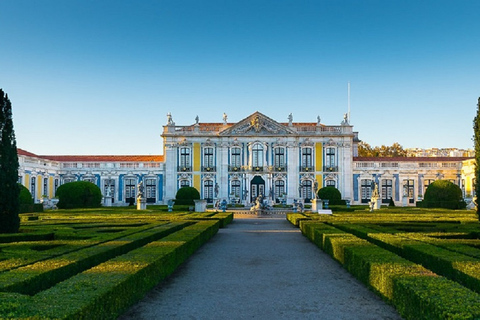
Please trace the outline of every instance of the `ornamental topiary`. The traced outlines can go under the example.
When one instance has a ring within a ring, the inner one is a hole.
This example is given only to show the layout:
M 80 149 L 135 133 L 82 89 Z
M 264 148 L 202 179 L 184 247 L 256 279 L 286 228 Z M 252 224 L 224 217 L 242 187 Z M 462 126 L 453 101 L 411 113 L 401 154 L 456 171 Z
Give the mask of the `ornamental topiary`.
M 329 200 L 329 205 L 333 205 L 346 204 L 341 199 L 341 195 L 340 191 L 336 188 L 332 186 L 328 186 L 322 188 L 318 190 L 317 194 L 319 199 L 325 200 Z
M 177 192 L 175 199 L 175 205 L 194 205 L 194 200 L 199 199 L 200 199 L 200 195 L 197 189 L 193 187 L 181 187 Z
M 101 206 L 101 202 L 102 196 L 100 188 L 96 185 L 90 182 L 86 181 L 76 181 L 64 184 L 58 187 L 56 194 L 59 200 L 57 207 L 62 209 L 81 208 L 93 208 Z
M 437 180 L 430 184 L 425 192 L 423 203 L 422 202 L 423 207 L 433 208 L 437 208 L 460 209 L 465 208 L 465 202 L 463 201 L 463 197 L 462 192 L 459 186 L 449 181 L 445 180 Z
M 19 197 L 20 213 L 34 212 L 33 211 L 33 205 L 34 203 L 33 198 L 30 192 L 26 187 L 21 184 L 18 184 L 19 192 Z

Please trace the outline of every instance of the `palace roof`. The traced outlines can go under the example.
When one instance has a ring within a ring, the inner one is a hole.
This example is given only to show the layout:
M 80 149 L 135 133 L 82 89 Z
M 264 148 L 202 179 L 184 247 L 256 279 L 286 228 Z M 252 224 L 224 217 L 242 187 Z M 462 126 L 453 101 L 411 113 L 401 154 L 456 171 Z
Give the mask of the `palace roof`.
M 33 157 L 49 160 L 63 162 L 164 162 L 164 155 L 37 155 L 19 148 L 17 148 L 18 155 Z

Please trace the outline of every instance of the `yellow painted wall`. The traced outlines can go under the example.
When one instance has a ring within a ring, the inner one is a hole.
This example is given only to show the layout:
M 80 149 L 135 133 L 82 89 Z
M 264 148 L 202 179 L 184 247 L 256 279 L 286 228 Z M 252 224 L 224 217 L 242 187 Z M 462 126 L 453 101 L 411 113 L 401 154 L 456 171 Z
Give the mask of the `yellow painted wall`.
M 197 189 L 197 192 L 198 190 L 200 194 L 201 192 L 201 178 L 199 174 L 194 174 L 193 177 L 193 187 Z
M 30 189 L 30 176 L 29 174 L 25 174 L 24 180 L 25 186 L 29 191 Z
M 318 183 L 318 187 L 319 189 L 323 187 L 323 175 L 321 174 L 319 174 L 315 176 L 315 178 Z
M 323 171 L 323 143 L 319 143 L 321 142 L 315 144 L 315 170 L 318 171 Z M 323 185 L 322 184 L 318 184 L 321 185 Z M 320 183 L 320 181 L 318 182 Z
M 54 186 L 54 181 L 53 177 L 49 177 L 49 185 L 48 189 L 49 195 L 48 193 L 48 198 L 52 198 L 54 194 L 54 190 L 53 192 Z
M 36 198 L 39 199 L 43 198 L 42 197 L 43 189 L 43 177 L 38 175 L 36 183 L 37 185 L 37 194 Z
M 201 147 L 200 143 L 194 143 L 193 146 L 193 171 L 200 171 L 201 167 Z

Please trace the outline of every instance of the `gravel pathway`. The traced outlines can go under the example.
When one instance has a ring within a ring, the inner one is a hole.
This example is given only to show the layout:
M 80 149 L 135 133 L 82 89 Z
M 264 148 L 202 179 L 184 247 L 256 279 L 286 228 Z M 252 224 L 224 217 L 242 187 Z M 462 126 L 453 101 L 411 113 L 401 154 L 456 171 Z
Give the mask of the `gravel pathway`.
M 401 319 L 397 312 L 345 271 L 342 267 L 303 236 L 298 229 L 283 218 L 271 218 L 237 219 L 223 229 L 191 257 L 172 275 L 146 295 L 144 299 L 129 309 L 120 319 L 313 319 Z

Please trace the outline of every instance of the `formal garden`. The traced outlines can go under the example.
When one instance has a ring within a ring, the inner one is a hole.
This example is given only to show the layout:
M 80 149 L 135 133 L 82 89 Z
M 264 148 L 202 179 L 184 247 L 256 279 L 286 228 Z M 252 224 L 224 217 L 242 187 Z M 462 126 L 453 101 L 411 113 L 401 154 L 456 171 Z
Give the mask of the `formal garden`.
M 292 213 L 287 215 L 287 219 L 301 230 L 304 235 L 334 259 L 359 280 L 396 308 L 405 319 L 480 319 L 480 227 L 477 214 L 472 210 L 459 210 L 412 208 L 385 208 L 371 212 L 365 208 L 357 207 L 344 212 L 340 209 L 332 214 Z
M 199 247 L 214 235 L 219 229 L 232 221 L 233 215 L 229 213 L 194 213 L 186 211 L 168 212 L 166 206 L 159 206 L 140 211 L 130 208 L 105 208 L 60 210 L 20 214 L 21 224 L 19 233 L 0 234 L 0 319 L 114 319 L 172 272 Z

